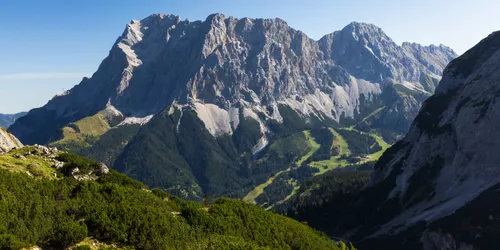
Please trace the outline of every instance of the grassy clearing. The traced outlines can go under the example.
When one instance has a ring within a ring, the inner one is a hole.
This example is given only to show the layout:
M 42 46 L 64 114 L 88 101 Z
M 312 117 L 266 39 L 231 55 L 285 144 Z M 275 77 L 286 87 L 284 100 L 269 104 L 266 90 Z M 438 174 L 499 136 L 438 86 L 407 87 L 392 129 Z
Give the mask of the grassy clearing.
M 243 202 L 244 201 L 251 204 L 256 204 L 256 203 L 255 199 L 263 193 L 264 189 L 265 188 L 271 184 L 274 180 L 276 178 L 281 174 L 285 172 L 287 172 L 291 170 L 291 168 L 288 168 L 288 169 L 280 171 L 271 177 L 264 183 L 261 184 L 257 186 L 243 198 Z
M 303 132 L 298 132 L 288 137 L 277 140 L 270 145 L 266 155 L 257 161 L 258 165 L 259 164 L 267 162 L 269 158 L 276 159 L 287 159 L 286 161 L 290 162 L 294 162 L 303 156 L 309 152 L 311 146 L 308 140 Z M 291 156 L 295 157 L 289 161 L 287 158 Z
M 382 155 L 391 145 L 390 145 L 384 141 L 381 137 L 373 133 L 367 133 L 356 130 L 352 128 L 345 128 L 346 130 L 350 130 L 358 132 L 358 133 L 370 136 L 375 139 L 382 149 L 372 154 L 367 155 L 366 157 L 367 159 L 358 163 L 359 164 L 360 164 L 372 161 L 377 161 Z
M 298 136 L 292 136 L 290 141 L 287 142 L 292 142 L 296 145 L 300 145 L 304 146 L 308 149 L 307 153 L 303 156 L 295 163 L 296 167 L 300 167 L 302 163 L 310 157 L 320 148 L 320 144 L 317 143 L 311 135 L 309 131 L 302 131 L 303 135 L 307 139 L 305 140 L 307 144 L 304 144 L 303 137 L 301 141 L 297 141 Z M 280 174 L 291 171 L 292 167 L 279 172 L 273 176 L 269 178 L 266 182 L 261 184 L 257 186 L 242 199 L 246 202 L 252 204 L 256 204 L 255 199 L 263 193 L 265 188 L 273 183 L 274 179 L 278 177 Z M 294 193 L 298 190 L 299 186 L 297 185 L 297 181 L 293 180 L 290 180 L 294 186 L 294 191 L 288 196 L 286 200 L 293 196 Z M 278 142 L 272 144 L 270 149 L 276 151 L 280 151 L 275 148 L 280 148 Z M 268 209 L 272 207 L 271 205 Z
M 287 201 L 293 197 L 298 191 L 300 189 L 300 185 L 298 185 L 298 181 L 292 179 L 287 182 L 292 185 L 293 185 L 294 188 L 292 192 L 284 199 L 280 201 L 279 201 L 272 205 L 266 208 L 266 210 L 270 210 L 277 204 L 281 204 Z
M 63 133 L 63 137 L 61 140 L 51 143 L 51 146 L 65 147 L 67 145 L 76 143 L 82 147 L 90 147 L 91 145 L 85 140 L 92 137 L 96 138 L 104 134 L 109 131 L 111 127 L 105 119 L 104 114 L 101 112 L 93 116 L 87 117 L 80 120 L 74 123 L 68 125 L 62 129 Z
M 46 178 L 51 179 L 55 179 L 54 174 L 57 171 L 51 167 L 52 163 L 46 160 L 39 156 L 31 155 L 26 156 L 23 160 L 15 155 L 25 155 L 33 147 L 23 147 L 25 148 L 17 149 L 13 150 L 3 155 L 0 155 L 0 169 L 5 169 L 13 172 L 24 173 L 28 172 L 32 175 L 36 177 Z
M 312 167 L 315 167 L 321 170 L 314 175 L 320 175 L 326 172 L 340 167 L 344 167 L 353 164 L 344 159 L 340 159 L 341 155 L 351 156 L 350 154 L 347 141 L 337 132 L 330 128 L 335 137 L 334 145 L 339 147 L 339 155 L 332 157 L 328 160 L 313 162 L 309 165 Z M 356 163 L 356 165 L 378 160 L 382 155 L 390 146 L 380 137 L 372 133 L 366 133 L 356 130 L 352 127 L 347 128 L 342 129 L 359 132 L 358 133 L 370 136 L 375 139 L 382 149 L 372 154 L 366 155 L 362 161 Z
M 349 165 L 349 161 L 339 158 L 343 155 L 350 156 L 350 152 L 349 150 L 347 141 L 336 131 L 332 128 L 328 128 L 334 136 L 334 141 L 332 145 L 333 147 L 337 147 L 339 152 L 337 156 L 333 156 L 328 160 L 313 162 L 309 165 L 312 167 L 318 168 L 319 172 L 315 173 L 315 175 L 320 175 L 326 172 L 339 167 L 343 167 Z
M 334 140 L 331 148 L 337 147 L 338 155 L 332 157 L 328 160 L 319 161 L 310 163 L 309 167 L 316 167 L 320 172 L 314 173 L 315 176 L 324 174 L 328 171 L 354 164 L 345 159 L 339 159 L 343 156 L 349 157 L 351 154 L 348 143 L 337 131 L 332 128 L 329 128 L 330 132 L 334 135 Z M 367 133 L 361 132 L 351 127 L 349 128 L 342 128 L 344 129 L 358 132 L 358 133 L 370 136 L 375 139 L 382 149 L 372 154 L 365 155 L 362 160 L 355 164 L 363 164 L 369 162 L 378 160 L 386 149 L 390 147 L 382 138 L 372 133 Z M 288 172 L 293 168 L 289 168 L 275 174 L 275 175 L 271 177 L 265 182 L 255 187 L 251 192 L 246 195 L 243 199 L 246 203 L 256 204 L 255 199 L 263 193 L 265 188 L 273 183 L 273 182 L 280 174 Z M 303 131 L 304 136 L 307 138 L 309 151 L 296 162 L 296 166 L 299 166 L 316 152 L 320 148 L 320 144 L 317 143 L 311 135 L 309 131 Z M 296 180 L 292 179 L 288 182 L 294 186 L 294 190 L 283 200 L 276 203 L 276 204 L 283 203 L 293 197 L 300 187 Z M 268 204 L 271 205 L 266 208 L 268 210 L 274 207 L 274 204 Z M 381 112 L 382 108 L 377 112 Z
M 308 141 L 310 145 L 310 149 L 308 153 L 301 158 L 297 163 L 296 165 L 299 167 L 305 161 L 310 157 L 320 148 L 320 144 L 317 143 L 312 136 L 311 137 L 310 131 L 303 131 L 304 134 Z
M 370 133 L 367 135 L 369 135 L 377 141 L 377 142 L 382 148 L 381 150 L 372 154 L 368 155 L 368 156 L 370 159 L 370 161 L 375 161 L 379 159 L 385 151 L 386 150 L 391 146 L 387 143 L 380 137 L 374 134 Z

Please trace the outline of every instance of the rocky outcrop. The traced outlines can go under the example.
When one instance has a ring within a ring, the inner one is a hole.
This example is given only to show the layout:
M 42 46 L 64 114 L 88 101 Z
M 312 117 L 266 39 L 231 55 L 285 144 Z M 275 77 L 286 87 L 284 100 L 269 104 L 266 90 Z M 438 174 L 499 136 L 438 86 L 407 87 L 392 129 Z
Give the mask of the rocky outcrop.
M 21 142 L 6 130 L 0 127 L 0 154 L 7 152 L 8 152 L 13 149 L 22 147 L 23 146 Z

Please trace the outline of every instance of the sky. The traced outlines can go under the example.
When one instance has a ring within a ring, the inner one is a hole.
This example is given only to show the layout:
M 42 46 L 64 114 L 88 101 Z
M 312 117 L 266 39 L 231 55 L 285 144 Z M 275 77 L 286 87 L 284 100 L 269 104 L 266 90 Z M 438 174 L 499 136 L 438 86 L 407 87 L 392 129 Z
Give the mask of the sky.
M 464 52 L 492 32 L 500 29 L 500 0 L 421 0 L 417 1 L 383 0 L 218 0 L 48 0 L 0 0 L 0 113 L 14 113 L 42 106 L 55 95 L 69 89 L 80 82 L 84 76 L 91 76 L 108 53 L 116 39 L 123 33 L 126 24 L 133 20 L 141 19 L 153 13 L 178 14 L 182 19 L 203 20 L 211 13 L 222 13 L 228 16 L 243 17 L 281 18 L 294 28 L 304 32 L 313 39 L 319 39 L 324 35 L 341 29 L 352 21 L 372 23 L 382 28 L 398 45 L 404 41 L 415 42 L 425 45 L 434 44 L 444 44 L 450 46 L 459 54 Z

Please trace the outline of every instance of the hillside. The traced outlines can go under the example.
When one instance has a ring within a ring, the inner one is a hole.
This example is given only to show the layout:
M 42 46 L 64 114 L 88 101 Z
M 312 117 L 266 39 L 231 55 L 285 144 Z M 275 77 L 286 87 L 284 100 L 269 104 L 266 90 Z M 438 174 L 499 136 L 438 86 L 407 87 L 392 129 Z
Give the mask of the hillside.
M 371 24 L 353 22 L 341 30 L 325 36 L 317 42 L 280 19 L 259 19 L 227 17 L 221 14 L 214 14 L 201 21 L 181 20 L 179 16 L 156 14 L 143 19 L 131 21 L 91 78 L 85 78 L 72 89 L 55 97 L 44 106 L 32 110 L 8 129 L 25 144 L 51 145 L 104 163 L 119 171 L 150 185 L 189 199 L 200 200 L 206 195 L 213 197 L 225 196 L 243 198 L 253 191 L 259 196 L 261 186 L 279 173 L 296 175 L 292 177 L 280 176 L 280 184 L 273 184 L 270 189 L 277 190 L 284 186 L 283 192 L 272 192 L 274 197 L 249 197 L 260 204 L 280 202 L 297 190 L 299 180 L 351 163 L 377 159 L 385 148 L 406 133 L 422 102 L 431 95 L 439 80 L 445 63 L 457 55 L 445 46 L 398 45 L 379 28 Z M 328 149 L 330 142 L 320 142 L 314 131 L 331 127 L 339 143 L 346 139 L 352 156 Z M 289 137 L 295 135 L 303 141 L 293 140 L 289 150 L 280 148 Z M 309 151 L 293 150 L 304 144 Z
M 101 163 L 43 146 L 31 146 L 12 150 L 0 156 L 0 249 L 18 249 L 37 245 L 44 249 L 98 249 L 144 249 L 342 249 L 338 245 L 324 235 L 288 218 L 267 212 L 255 206 L 237 200 L 219 199 L 204 205 L 191 202 L 187 202 L 158 189 L 149 190 L 145 185 L 113 170 L 109 169 Z

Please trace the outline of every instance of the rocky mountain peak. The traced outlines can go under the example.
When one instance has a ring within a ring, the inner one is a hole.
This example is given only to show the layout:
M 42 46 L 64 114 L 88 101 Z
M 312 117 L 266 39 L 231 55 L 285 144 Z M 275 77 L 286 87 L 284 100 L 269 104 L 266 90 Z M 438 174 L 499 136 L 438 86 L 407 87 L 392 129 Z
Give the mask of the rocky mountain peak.
M 366 23 L 358 22 L 353 22 L 341 29 L 341 33 L 345 33 L 347 35 L 352 35 L 353 38 L 358 41 L 374 43 L 382 42 L 393 43 L 392 39 L 389 37 L 387 35 L 382 29 L 375 25 Z

